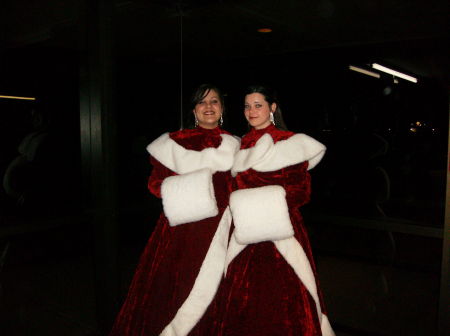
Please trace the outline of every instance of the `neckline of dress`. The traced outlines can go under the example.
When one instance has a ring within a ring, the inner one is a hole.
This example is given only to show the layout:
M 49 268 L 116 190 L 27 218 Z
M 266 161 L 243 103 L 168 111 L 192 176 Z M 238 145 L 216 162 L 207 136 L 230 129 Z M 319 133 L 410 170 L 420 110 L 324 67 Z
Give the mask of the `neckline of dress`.
M 256 135 L 260 134 L 262 135 L 271 131 L 278 129 L 272 124 L 270 124 L 264 128 L 260 129 L 258 129 L 252 128 L 250 132 L 251 133 Z
M 221 133 L 221 129 L 218 126 L 212 129 L 209 129 L 201 127 L 202 126 L 198 126 L 192 130 L 196 131 L 200 133 L 216 135 L 214 134 L 219 134 Z

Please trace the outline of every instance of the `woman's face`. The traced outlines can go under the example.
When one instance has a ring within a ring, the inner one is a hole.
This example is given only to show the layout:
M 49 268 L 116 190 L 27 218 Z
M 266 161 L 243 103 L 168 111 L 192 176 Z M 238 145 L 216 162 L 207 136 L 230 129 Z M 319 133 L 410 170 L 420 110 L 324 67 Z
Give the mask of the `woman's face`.
M 246 95 L 245 100 L 245 106 L 244 110 L 245 116 L 249 124 L 256 129 L 261 129 L 266 127 L 270 125 L 270 112 L 276 110 L 276 104 L 274 103 L 270 105 L 265 99 L 263 95 L 259 93 L 254 93 Z
M 208 94 L 200 101 L 198 102 L 193 111 L 198 121 L 198 125 L 203 128 L 212 129 L 218 126 L 218 122 L 222 114 L 223 110 L 221 102 L 217 93 L 215 90 L 209 90 Z

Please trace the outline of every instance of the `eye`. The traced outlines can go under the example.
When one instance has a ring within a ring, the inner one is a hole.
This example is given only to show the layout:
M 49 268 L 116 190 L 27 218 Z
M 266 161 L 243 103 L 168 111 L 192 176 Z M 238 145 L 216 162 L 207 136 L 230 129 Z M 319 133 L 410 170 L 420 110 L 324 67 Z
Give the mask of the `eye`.
M 215 99 L 210 102 L 213 104 L 218 104 L 218 100 Z
M 205 103 L 204 101 L 199 101 L 197 104 L 197 105 L 201 105 Z
M 255 104 L 256 109 L 257 108 L 261 108 L 263 106 L 260 104 Z
M 247 104 L 245 104 L 244 107 L 245 110 L 249 109 L 251 107 Z

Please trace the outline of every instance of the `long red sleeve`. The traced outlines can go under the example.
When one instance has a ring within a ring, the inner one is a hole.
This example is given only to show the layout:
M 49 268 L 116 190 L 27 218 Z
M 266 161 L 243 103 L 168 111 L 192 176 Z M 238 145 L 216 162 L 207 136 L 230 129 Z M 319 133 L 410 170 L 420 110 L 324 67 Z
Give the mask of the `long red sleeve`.
M 307 161 L 302 163 L 285 168 L 282 169 L 283 179 L 283 186 L 286 191 L 286 197 L 288 204 L 292 207 L 297 208 L 309 202 L 311 193 L 311 180 L 309 172 L 307 170 L 308 165 Z
M 156 197 L 161 198 L 161 185 L 165 178 L 172 176 L 176 174 L 166 167 L 159 162 L 159 161 L 152 157 L 150 157 L 150 162 L 153 167 L 151 174 L 148 180 L 148 188 L 151 193 Z

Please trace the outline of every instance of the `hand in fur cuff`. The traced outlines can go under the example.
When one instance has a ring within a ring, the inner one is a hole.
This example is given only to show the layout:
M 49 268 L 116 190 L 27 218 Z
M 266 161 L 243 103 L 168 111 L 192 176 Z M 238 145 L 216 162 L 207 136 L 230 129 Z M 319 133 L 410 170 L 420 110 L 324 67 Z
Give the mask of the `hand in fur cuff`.
M 217 216 L 218 210 L 212 180 L 212 172 L 208 169 L 203 169 L 187 174 L 172 176 L 165 179 L 161 187 L 161 193 L 163 201 L 164 212 L 171 226 L 173 226 L 201 220 L 210 217 Z
M 235 229 L 234 233 L 238 244 L 250 244 L 265 241 L 274 241 L 288 238 L 294 236 L 294 231 L 290 220 L 288 208 L 286 200 L 286 193 L 283 187 L 276 185 L 271 185 L 262 187 L 238 190 L 232 193 L 230 197 L 230 206 L 234 221 Z

